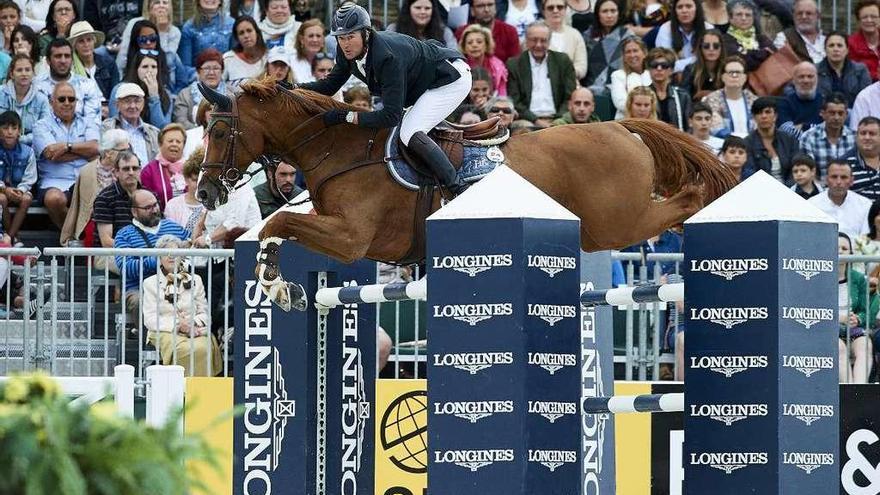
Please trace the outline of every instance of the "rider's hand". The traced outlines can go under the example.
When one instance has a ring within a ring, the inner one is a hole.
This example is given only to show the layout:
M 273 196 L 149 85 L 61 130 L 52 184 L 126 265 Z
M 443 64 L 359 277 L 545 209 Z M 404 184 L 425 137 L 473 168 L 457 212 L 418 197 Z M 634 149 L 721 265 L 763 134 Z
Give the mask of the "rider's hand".
M 348 112 L 343 110 L 337 109 L 331 109 L 324 113 L 323 117 L 323 121 L 324 125 L 328 127 L 340 124 L 345 123 Z

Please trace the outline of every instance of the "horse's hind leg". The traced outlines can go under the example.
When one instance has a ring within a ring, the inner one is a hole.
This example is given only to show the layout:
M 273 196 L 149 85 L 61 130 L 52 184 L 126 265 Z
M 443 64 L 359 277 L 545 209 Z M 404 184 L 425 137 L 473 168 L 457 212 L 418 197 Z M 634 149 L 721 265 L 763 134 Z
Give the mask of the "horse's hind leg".
M 636 242 L 651 238 L 667 229 L 678 226 L 702 208 L 702 196 L 699 186 L 693 185 L 686 185 L 681 190 L 664 201 L 649 201 L 642 215 L 637 217 L 632 231 Z

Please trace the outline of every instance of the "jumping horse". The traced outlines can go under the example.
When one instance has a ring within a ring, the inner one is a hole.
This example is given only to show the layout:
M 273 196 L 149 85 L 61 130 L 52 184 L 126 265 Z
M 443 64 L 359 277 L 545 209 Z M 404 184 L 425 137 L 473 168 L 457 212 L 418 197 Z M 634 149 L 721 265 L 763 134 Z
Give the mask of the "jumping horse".
M 425 253 L 411 251 L 417 230 L 425 227 L 417 221 L 417 192 L 401 187 L 385 169 L 384 145 L 390 130 L 362 128 L 349 123 L 325 128 L 320 115 L 332 108 L 354 110 L 348 105 L 307 90 L 282 88 L 269 78 L 246 82 L 235 96 L 224 95 L 200 84 L 205 99 L 212 105 L 207 130 L 207 146 L 196 197 L 209 210 L 223 204 L 250 164 L 265 154 L 277 154 L 303 174 L 316 215 L 280 211 L 268 221 L 260 233 L 261 246 L 256 273 L 264 291 L 284 310 L 306 308 L 306 298 L 301 285 L 284 281 L 277 265 L 281 240 L 294 240 L 311 249 L 347 263 L 364 257 L 393 264 Z M 586 251 L 621 248 L 647 239 L 681 223 L 737 183 L 732 172 L 707 148 L 696 139 L 660 121 L 627 119 L 615 122 L 559 126 L 510 138 L 501 148 L 508 166 L 581 219 L 581 247 Z M 441 207 L 441 191 L 433 190 L 428 196 L 431 212 Z

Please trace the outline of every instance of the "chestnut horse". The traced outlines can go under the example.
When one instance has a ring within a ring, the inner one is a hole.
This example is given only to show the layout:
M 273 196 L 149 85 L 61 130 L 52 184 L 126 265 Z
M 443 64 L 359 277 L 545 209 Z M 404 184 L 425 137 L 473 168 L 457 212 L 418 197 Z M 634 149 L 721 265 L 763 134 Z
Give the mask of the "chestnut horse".
M 197 192 L 198 200 L 210 210 L 226 201 L 227 194 L 249 165 L 264 153 L 279 155 L 303 174 L 316 214 L 282 212 L 272 216 L 260 233 L 261 247 L 256 275 L 265 290 L 284 310 L 305 308 L 305 295 L 300 285 L 284 281 L 278 269 L 278 250 L 283 239 L 295 240 L 308 248 L 348 263 L 365 257 L 386 262 L 400 261 L 407 253 L 413 240 L 417 193 L 397 184 L 385 169 L 384 146 L 389 130 L 369 129 L 347 124 L 325 128 L 320 115 L 332 108 L 352 110 L 350 106 L 311 91 L 281 89 L 269 78 L 245 83 L 240 94 L 231 97 L 201 86 L 205 99 L 213 105 L 208 130 L 208 143 Z M 702 143 L 662 122 L 645 120 L 625 120 L 614 122 L 561 126 L 513 137 L 501 147 L 508 166 L 581 219 L 581 247 L 587 251 L 621 248 L 649 238 L 679 224 L 736 184 L 733 174 Z M 434 192 L 432 212 L 440 207 L 440 195 Z

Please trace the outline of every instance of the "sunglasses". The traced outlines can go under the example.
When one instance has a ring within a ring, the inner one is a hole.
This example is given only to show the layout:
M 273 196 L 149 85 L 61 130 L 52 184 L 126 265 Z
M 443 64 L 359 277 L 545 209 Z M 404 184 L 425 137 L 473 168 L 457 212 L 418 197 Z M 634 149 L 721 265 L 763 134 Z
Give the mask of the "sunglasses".
M 154 43 L 158 41 L 159 39 L 158 35 L 154 34 L 150 35 L 144 36 L 138 36 L 137 39 L 138 44 L 141 45 L 149 43 Z
M 74 96 L 60 96 L 55 98 L 55 100 L 61 103 L 72 103 L 76 102 L 77 98 Z
M 673 65 L 667 62 L 655 62 L 650 64 L 649 63 L 649 68 L 654 69 L 666 70 L 671 68 L 672 66 Z
M 561 11 L 565 9 L 565 5 L 548 5 L 544 7 L 549 11 Z
M 491 107 L 489 110 L 490 113 L 499 113 L 512 114 L 513 110 L 511 108 L 503 107 Z
M 159 51 L 154 49 L 140 49 L 139 52 L 143 55 L 148 55 L 156 57 L 159 55 Z
M 702 44 L 702 48 L 705 49 L 719 49 L 721 48 L 721 44 L 717 42 L 707 42 Z

